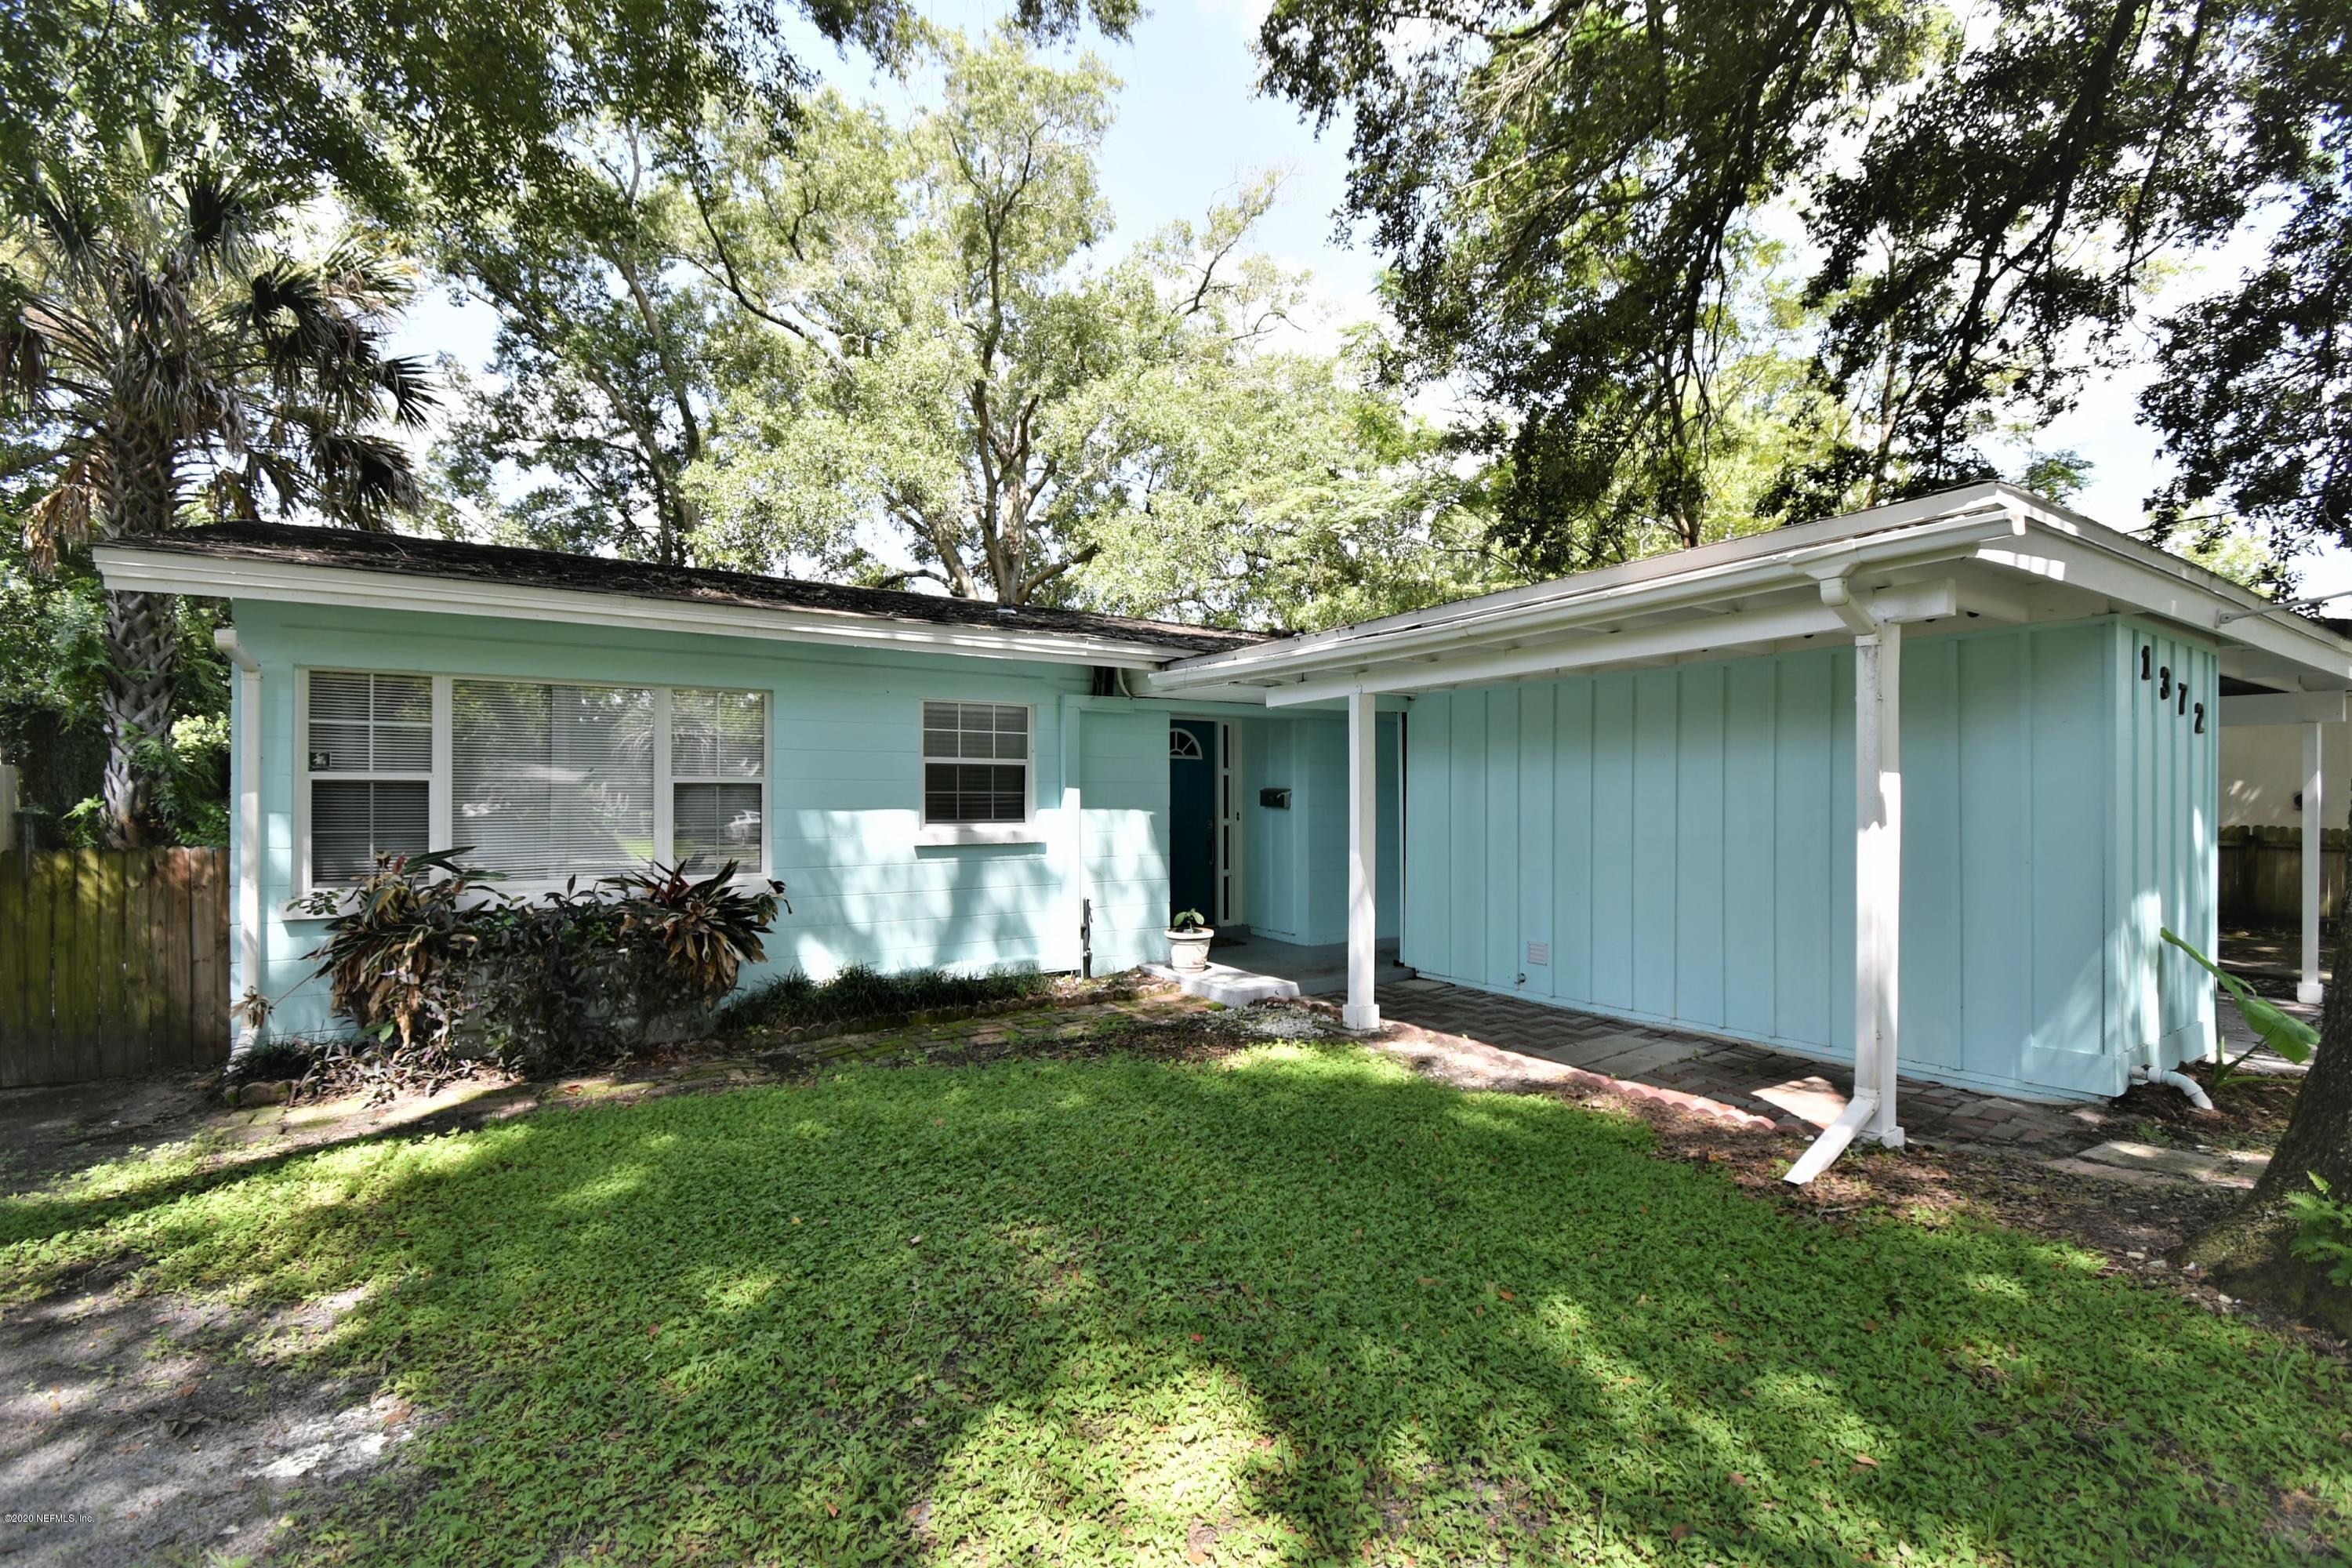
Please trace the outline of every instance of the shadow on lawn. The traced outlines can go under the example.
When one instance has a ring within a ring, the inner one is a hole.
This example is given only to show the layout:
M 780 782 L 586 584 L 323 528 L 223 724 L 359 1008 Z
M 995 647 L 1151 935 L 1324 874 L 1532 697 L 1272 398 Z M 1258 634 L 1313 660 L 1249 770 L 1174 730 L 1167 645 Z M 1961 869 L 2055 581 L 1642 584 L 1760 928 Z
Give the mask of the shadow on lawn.
M 1793 1217 L 1707 1173 L 1653 1158 L 1643 1128 L 1540 1099 L 1460 1095 L 1360 1052 L 1280 1047 L 1208 1065 L 1133 1058 L 852 1074 L 820 1083 L 533 1118 L 463 1136 L 334 1149 L 127 1218 L 115 1239 L 153 1257 L 148 1282 L 304 1295 L 370 1286 L 338 1331 L 339 1353 L 387 1370 L 404 1394 L 446 1412 L 396 1489 L 323 1524 L 355 1560 L 462 1557 L 484 1539 L 643 1559 L 1108 1561 L 1147 1545 L 1207 1561 L 1396 1562 L 1489 1557 L 1848 1563 L 1877 1560 L 2285 1561 L 2344 1539 L 2352 1417 L 2340 1372 L 2254 1331 L 2107 1279 L 2061 1250 L 2011 1233 L 1885 1224 L 1842 1231 Z

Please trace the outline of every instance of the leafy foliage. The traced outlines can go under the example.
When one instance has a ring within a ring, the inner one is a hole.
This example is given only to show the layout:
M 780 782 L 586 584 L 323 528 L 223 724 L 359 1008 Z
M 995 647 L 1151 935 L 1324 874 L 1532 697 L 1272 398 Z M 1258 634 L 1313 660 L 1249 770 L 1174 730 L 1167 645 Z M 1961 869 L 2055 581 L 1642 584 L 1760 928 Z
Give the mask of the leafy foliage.
M 863 1562 L 1266 1563 L 2283 1563 L 2339 1554 L 2352 1528 L 2351 1394 L 2342 1365 L 2290 1339 L 2105 1270 L 2096 1258 L 1990 1225 L 1819 1221 L 1740 1190 L 1716 1170 L 1658 1158 L 1643 1128 L 1549 1098 L 1465 1094 L 1358 1047 L 1270 1046 L 1223 1059 L 1178 1063 L 1140 1056 L 829 1073 L 821 1081 L 540 1115 L 445 1137 L 372 1139 L 191 1184 L 159 1162 L 0 1204 L 0 1299 L 12 1300 L 120 1255 L 141 1290 L 347 1303 L 311 1365 L 381 1376 L 419 1412 L 398 1467 L 377 1486 L 306 1493 L 278 1548 L 289 1561 L 417 1564 L 544 1555 L 843 1564 Z
M 2352 1287 L 2352 1202 L 2335 1198 L 2328 1182 L 2315 1172 L 2306 1173 L 2313 1191 L 2289 1194 L 2285 1207 L 2297 1224 L 2299 1233 L 2292 1245 L 2294 1255 L 2323 1266 L 2329 1283 L 2338 1287 Z
M 457 233 L 448 261 L 501 315 L 497 360 L 440 449 L 453 501 L 500 535 L 567 549 L 610 542 L 633 556 L 889 584 L 926 580 L 957 595 L 1265 624 L 1310 625 L 1441 599 L 1494 575 L 1440 439 L 1382 379 L 1384 345 L 1360 331 L 1338 353 L 1306 347 L 1305 282 L 1246 249 L 1276 187 L 1262 181 L 1196 225 L 1176 224 L 1121 259 L 1095 259 L 1111 227 L 1096 166 L 1115 84 L 1098 60 L 1059 68 L 1003 33 L 977 44 L 943 33 L 926 43 L 946 81 L 940 106 L 903 121 L 830 91 L 814 97 L 784 134 L 757 121 L 714 122 L 682 164 L 638 129 L 617 122 L 581 140 L 582 183 L 509 223 Z
M 2179 949 L 2215 978 L 2257 1037 L 2257 1044 L 2235 1060 L 2220 1064 L 2213 1078 L 2217 1089 L 2226 1084 L 2252 1049 L 2267 1047 L 2290 1063 L 2307 1063 L 2319 1045 L 2319 1032 L 2259 994 L 2234 975 L 2219 967 L 2194 946 L 2165 928 L 2160 932 L 2162 940 Z
M 1546 569 L 1698 541 L 1740 521 L 1710 521 L 1710 475 L 1745 416 L 1724 381 L 1769 316 L 1741 296 L 1767 237 L 1800 225 L 1815 260 L 1801 289 L 1814 391 L 1756 505 L 1767 517 L 1812 516 L 1991 475 L 1993 441 L 2068 406 L 2088 373 L 2130 356 L 2153 290 L 2193 250 L 2284 207 L 2269 268 L 2175 321 L 2148 409 L 2185 462 L 2173 507 L 2218 493 L 2307 529 L 2347 526 L 2321 504 L 2344 423 L 2337 272 L 2345 189 L 2346 13 L 2320 0 L 2005 0 L 1963 17 L 1921 0 L 1525 4 L 1522 0 L 1276 0 L 1262 29 L 1269 85 L 1327 121 L 1349 116 L 1353 139 L 1349 205 L 1395 262 L 1399 314 L 1421 362 L 1459 374 L 1502 410 L 1491 440 L 1509 459 L 1496 519 L 1505 543 Z M 2032 478 L 2066 477 L 2034 456 Z
M 797 971 L 765 981 L 730 999 L 719 1014 L 718 1027 L 723 1033 L 866 1019 L 890 1019 L 937 1010 L 982 1005 L 1041 995 L 1050 989 L 1053 978 L 1036 970 L 999 969 L 979 973 L 962 973 L 932 968 L 885 973 L 865 964 L 852 964 L 820 983 Z
M 348 894 L 314 894 L 313 911 L 332 916 L 313 958 L 331 984 L 333 1006 L 361 1031 L 358 1043 L 329 1051 L 322 1068 L 329 1079 L 358 1078 L 373 1089 L 433 1086 L 462 1073 L 471 1055 L 524 1073 L 553 1069 L 649 1043 L 687 1019 L 697 1024 L 735 984 L 743 961 L 758 962 L 782 900 L 782 883 L 754 893 L 737 888 L 733 861 L 704 878 L 663 866 L 527 900 L 499 895 L 457 851 L 382 858 L 375 872 Z
M 54 573 L 61 556 L 92 542 L 160 535 L 191 517 L 256 517 L 266 510 L 376 528 L 418 495 L 406 448 L 386 428 L 420 426 L 432 402 L 421 363 L 383 352 L 392 316 L 405 295 L 405 272 L 366 238 L 348 237 L 310 255 L 289 235 L 298 215 L 287 194 L 227 168 L 194 126 L 121 145 L 102 161 L 39 167 L 27 216 L 0 251 L 0 427 L 16 458 L 0 479 L 0 498 L 37 572 Z M 183 636 L 181 609 L 168 594 L 106 594 L 98 698 L 108 740 L 103 815 L 109 839 L 135 845 L 159 830 L 157 779 L 168 777 Z

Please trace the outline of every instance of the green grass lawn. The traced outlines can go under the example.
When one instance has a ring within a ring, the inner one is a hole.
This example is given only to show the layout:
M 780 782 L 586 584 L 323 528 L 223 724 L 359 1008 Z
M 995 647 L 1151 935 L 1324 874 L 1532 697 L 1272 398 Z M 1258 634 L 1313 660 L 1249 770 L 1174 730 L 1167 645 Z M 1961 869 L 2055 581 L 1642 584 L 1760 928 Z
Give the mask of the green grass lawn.
M 365 1288 L 332 1349 L 437 1415 L 388 1479 L 298 1521 L 295 1556 L 355 1562 L 1068 1563 L 2253 1563 L 2326 1557 L 2352 1538 L 2352 1396 L 2342 1371 L 2260 1331 L 2098 1274 L 2091 1258 L 2005 1230 L 1885 1221 L 1843 1230 L 1787 1214 L 1706 1170 L 1657 1159 L 1641 1126 L 1541 1099 L 1460 1094 L 1354 1047 L 1276 1046 L 1210 1063 L 1121 1057 L 957 1068 L 862 1068 L 811 1084 L 550 1113 L 467 1134 L 354 1145 L 213 1181 L 130 1175 L 14 1202 L 0 1213 L 0 1285 L 21 1298 L 66 1262 L 127 1249 L 144 1257 L 148 1287 L 289 1300 Z

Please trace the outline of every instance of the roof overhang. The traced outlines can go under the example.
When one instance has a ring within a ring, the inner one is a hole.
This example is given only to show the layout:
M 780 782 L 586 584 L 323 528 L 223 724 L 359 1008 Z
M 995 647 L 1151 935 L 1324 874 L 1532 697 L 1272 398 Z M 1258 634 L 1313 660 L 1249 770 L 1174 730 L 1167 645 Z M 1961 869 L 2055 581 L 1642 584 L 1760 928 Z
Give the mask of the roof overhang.
M 1215 694 L 1281 707 L 1333 701 L 1357 691 L 1403 694 L 1764 651 L 1890 621 L 1933 632 L 1969 625 L 2065 620 L 2122 612 L 2163 621 L 2214 643 L 2228 674 L 2281 691 L 2352 689 L 2352 644 L 2217 575 L 2006 484 L 1989 483 L 1331 631 L 1181 660 L 1141 679 L 1144 692 L 1166 697 Z
M 1150 670 L 1179 655 L 1167 646 L 1031 627 L 993 627 L 813 609 L 758 606 L 502 583 L 478 577 L 453 577 L 264 560 L 113 543 L 96 547 L 96 562 L 108 588 L 349 608 L 372 608 L 540 621 L 599 627 L 761 637 L 793 642 Z

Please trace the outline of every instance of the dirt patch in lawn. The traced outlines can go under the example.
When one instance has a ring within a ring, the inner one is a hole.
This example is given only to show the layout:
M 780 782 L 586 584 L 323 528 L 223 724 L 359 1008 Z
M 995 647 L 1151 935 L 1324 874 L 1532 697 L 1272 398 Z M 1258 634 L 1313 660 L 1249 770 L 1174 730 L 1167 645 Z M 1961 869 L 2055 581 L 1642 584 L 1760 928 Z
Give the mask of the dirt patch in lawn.
M 404 1405 L 362 1384 L 299 1371 L 307 1352 L 352 1303 L 331 1300 L 263 1316 L 162 1292 L 142 1293 L 123 1284 L 142 1260 L 120 1257 L 37 1303 L 11 1310 L 0 1336 L 0 1563 L 61 1565 L 197 1563 L 264 1555 L 295 1507 L 307 1509 L 384 1468 L 416 1423 Z

